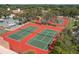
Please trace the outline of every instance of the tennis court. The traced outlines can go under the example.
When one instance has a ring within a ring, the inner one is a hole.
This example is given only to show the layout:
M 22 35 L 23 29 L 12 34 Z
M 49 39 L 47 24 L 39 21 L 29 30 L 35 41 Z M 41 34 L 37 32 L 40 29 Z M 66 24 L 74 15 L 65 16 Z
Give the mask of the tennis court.
M 29 26 L 29 27 L 22 29 L 19 31 L 8 36 L 11 38 L 15 40 L 21 40 L 25 38 L 27 36 L 33 32 L 37 29 L 37 27 Z
M 42 20 L 41 19 L 41 23 L 47 23 L 49 21 L 46 19 Z
M 58 22 L 60 24 L 61 24 L 65 21 L 63 19 L 59 19 Z
M 53 30 L 45 29 L 47 30 L 44 30 L 39 34 L 35 37 L 29 41 L 28 40 L 28 44 L 29 44 L 36 47 L 40 48 L 44 50 L 47 50 L 48 49 L 48 45 L 52 43 L 54 37 L 56 36 L 57 32 Z

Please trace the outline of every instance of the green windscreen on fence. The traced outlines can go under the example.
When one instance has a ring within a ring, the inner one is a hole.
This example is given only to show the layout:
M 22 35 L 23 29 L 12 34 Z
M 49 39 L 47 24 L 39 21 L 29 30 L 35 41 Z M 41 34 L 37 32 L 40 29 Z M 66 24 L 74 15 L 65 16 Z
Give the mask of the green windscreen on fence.
M 56 36 L 57 32 L 52 30 L 47 29 L 43 31 L 39 34 L 36 34 L 38 35 L 29 41 L 28 40 L 28 44 L 29 44 L 36 47 L 46 50 L 48 49 L 48 44 L 51 44 L 53 40 L 54 37 Z
M 25 28 L 17 32 L 10 35 L 8 36 L 11 38 L 15 40 L 21 40 L 25 38 L 27 36 L 33 32 L 38 28 L 36 27 L 30 26 L 27 28 Z

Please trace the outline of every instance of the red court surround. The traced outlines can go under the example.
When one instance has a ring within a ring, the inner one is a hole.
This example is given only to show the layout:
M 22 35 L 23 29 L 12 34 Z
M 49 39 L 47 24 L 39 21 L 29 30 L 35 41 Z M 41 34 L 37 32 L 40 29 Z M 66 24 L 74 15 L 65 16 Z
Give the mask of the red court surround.
M 13 50 L 18 53 L 22 53 L 30 51 L 33 51 L 37 54 L 46 54 L 50 51 L 49 50 L 45 50 L 32 46 L 26 43 L 28 42 L 28 41 L 37 35 L 37 33 L 39 33 L 46 29 L 46 28 L 49 29 L 54 30 L 58 32 L 58 34 L 63 31 L 63 30 L 67 25 L 69 22 L 67 18 L 65 17 L 64 16 L 64 21 L 63 26 L 65 27 L 57 27 L 45 25 L 40 24 L 42 25 L 38 24 L 31 23 L 27 24 L 26 24 L 22 26 L 21 27 L 14 30 L 6 33 L 1 36 L 5 39 L 4 40 L 8 41 L 9 45 L 10 45 L 10 49 Z M 34 32 L 25 37 L 23 40 L 19 41 L 17 41 L 13 39 L 8 37 L 9 35 L 14 33 L 24 28 L 26 28 L 30 26 L 34 26 L 39 28 Z M 54 40 L 53 47 L 56 42 L 57 40 L 55 37 Z M 56 26 L 62 26 L 58 24 L 57 24 Z

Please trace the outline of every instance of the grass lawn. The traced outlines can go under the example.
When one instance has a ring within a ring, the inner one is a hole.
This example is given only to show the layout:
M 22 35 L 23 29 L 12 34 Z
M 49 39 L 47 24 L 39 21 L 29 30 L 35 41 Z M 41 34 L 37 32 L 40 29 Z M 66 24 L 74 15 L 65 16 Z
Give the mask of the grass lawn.
M 74 25 L 74 19 L 72 18 L 70 18 L 70 22 L 67 28 L 69 29 L 73 29 L 72 28 Z

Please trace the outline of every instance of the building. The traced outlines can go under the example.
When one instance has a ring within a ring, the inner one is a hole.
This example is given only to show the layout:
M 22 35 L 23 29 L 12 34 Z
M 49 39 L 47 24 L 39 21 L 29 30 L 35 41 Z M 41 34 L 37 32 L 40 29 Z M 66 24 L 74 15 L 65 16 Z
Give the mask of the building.
M 7 17 L 4 19 L 4 23 L 6 27 L 8 27 L 16 25 L 16 24 L 13 19 L 14 18 Z
M 0 22 L 0 26 L 2 26 L 6 28 L 11 28 L 16 27 L 17 24 L 18 26 L 17 21 L 19 20 L 15 20 L 14 21 L 13 16 L 8 17 L 10 16 L 6 16 L 6 18 L 0 19 L 1 21 Z
M 72 33 L 75 38 L 74 42 L 78 44 L 79 44 L 79 28 L 78 27 L 72 30 L 74 31 Z
M 4 20 L 5 19 L 0 19 L 0 22 L 3 22 Z
M 13 10 L 11 11 L 15 14 L 19 13 L 23 13 L 23 10 L 22 10 L 18 8 L 18 9 Z

